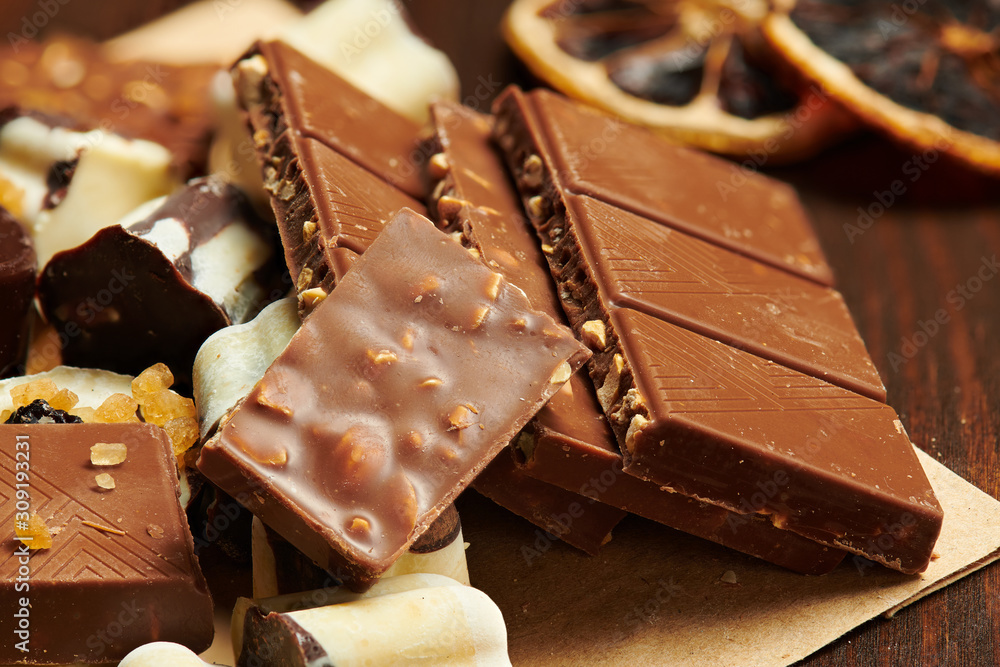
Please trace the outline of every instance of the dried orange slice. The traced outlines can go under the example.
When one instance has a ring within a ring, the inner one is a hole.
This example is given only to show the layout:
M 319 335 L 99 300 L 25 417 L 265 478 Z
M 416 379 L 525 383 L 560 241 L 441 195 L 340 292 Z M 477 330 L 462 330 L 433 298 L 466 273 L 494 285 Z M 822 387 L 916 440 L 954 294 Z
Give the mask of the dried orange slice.
M 504 32 L 507 42 L 533 73 L 558 90 L 640 124 L 646 125 L 673 139 L 719 153 L 737 156 L 758 155 L 775 164 L 813 155 L 853 126 L 854 121 L 817 87 L 800 95 L 779 83 L 760 56 L 759 22 L 769 10 L 765 0 L 515 0 L 504 18 Z
M 991 0 L 798 0 L 784 0 L 784 6 L 763 21 L 762 33 L 783 57 L 859 117 L 919 150 L 946 152 L 986 173 L 1000 174 L 1000 5 Z

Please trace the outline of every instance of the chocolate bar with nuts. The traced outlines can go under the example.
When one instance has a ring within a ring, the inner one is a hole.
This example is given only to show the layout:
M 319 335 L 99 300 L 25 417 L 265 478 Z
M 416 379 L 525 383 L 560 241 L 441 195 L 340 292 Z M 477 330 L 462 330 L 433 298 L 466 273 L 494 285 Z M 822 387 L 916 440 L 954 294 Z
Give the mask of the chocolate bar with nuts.
M 116 662 L 137 646 L 158 640 L 178 642 L 200 653 L 211 644 L 214 632 L 212 602 L 194 551 L 193 540 L 179 501 L 175 459 L 165 432 L 154 425 L 129 424 L 0 425 L 0 489 L 5 497 L 3 527 L 9 532 L 0 549 L 0 604 L 6 612 L 1 617 L 0 662 L 44 665 Z
M 62 356 L 67 363 L 137 374 L 158 361 L 168 364 L 181 386 L 190 384 L 194 358 L 200 345 L 214 330 L 249 319 L 269 302 L 283 296 L 288 287 L 282 280 L 283 270 L 272 225 L 262 220 L 239 190 L 213 177 L 193 180 L 185 188 L 133 215 L 141 219 L 132 224 L 107 226 L 81 246 L 56 254 L 43 270 L 39 280 L 39 299 L 46 318 L 67 334 Z
M 755 201 L 703 199 L 706 220 L 698 230 L 671 228 L 588 195 L 581 203 L 602 213 L 580 218 L 588 246 L 594 248 L 594 270 L 600 273 L 610 299 L 798 370 L 884 402 L 886 391 L 839 292 L 790 273 L 787 266 L 778 264 L 778 268 L 731 250 L 707 233 L 714 221 L 739 218 L 755 248 L 780 247 L 769 240 L 774 213 Z M 506 147 L 506 155 L 535 226 L 543 226 L 560 213 L 562 195 L 580 192 L 576 185 L 563 186 L 563 167 L 548 153 L 575 155 L 579 131 L 622 126 L 621 140 L 639 130 L 542 90 L 526 94 L 512 87 L 497 102 L 499 122 L 508 133 L 498 138 Z M 615 148 L 585 164 L 604 189 L 628 188 L 634 173 L 610 169 L 620 157 Z M 673 146 L 649 139 L 644 150 L 636 152 L 635 159 L 655 162 L 665 155 L 681 163 Z M 692 152 L 684 170 L 708 181 L 718 175 L 701 164 L 711 158 Z M 769 186 L 774 199 L 787 196 L 786 188 L 768 180 L 746 190 L 761 199 Z M 562 300 L 571 320 L 586 318 L 575 295 Z M 557 222 L 544 231 L 546 248 L 554 247 L 564 231 Z M 565 271 L 561 283 L 564 296 L 581 290 Z M 654 188 L 664 199 L 672 196 L 668 179 Z M 568 258 L 548 254 L 550 263 L 565 263 Z M 601 331 L 587 332 L 599 344 Z M 795 238 L 787 229 L 780 238 Z
M 497 139 L 508 157 L 526 148 L 526 143 L 535 143 L 531 151 L 519 155 L 516 171 L 523 200 L 533 219 L 549 216 L 548 200 L 556 189 L 590 196 L 764 263 L 825 285 L 831 285 L 834 277 L 794 188 L 757 173 L 746 174 L 726 160 L 676 145 L 650 131 L 541 88 L 526 94 L 511 86 L 498 97 L 493 108 L 498 117 Z M 736 174 L 738 187 L 731 184 Z
M 480 492 L 573 545 L 590 552 L 602 544 L 623 509 L 800 572 L 818 574 L 831 570 L 845 554 L 775 527 L 767 519 L 746 517 L 659 489 L 658 485 L 622 473 L 623 464 L 614 435 L 605 419 L 588 376 L 577 373 L 518 435 L 514 455 L 501 454 L 472 485 Z M 454 104 L 441 103 L 431 106 L 436 129 L 434 152 L 428 163 L 431 176 L 437 180 L 430 208 L 438 213 L 440 223 L 448 230 L 457 230 L 465 244 L 475 248 L 490 265 L 524 289 L 534 306 L 562 319 L 555 286 L 538 239 L 524 216 L 501 159 L 490 142 L 490 118 Z M 523 461 L 518 473 L 514 460 Z
M 405 206 L 422 214 L 425 208 L 415 197 L 422 196 L 419 165 L 413 163 L 419 127 L 358 90 L 332 72 L 315 63 L 282 42 L 259 43 L 232 68 L 238 99 L 247 114 L 262 169 L 264 185 L 269 194 L 285 250 L 286 262 L 298 293 L 328 294 L 360 253 L 365 251 L 391 216 Z M 303 312 L 311 304 L 301 303 Z
M 589 356 L 589 352 L 551 318 L 531 310 L 523 294 L 412 210 L 402 210 L 327 297 L 320 302 L 244 402 L 202 449 L 198 466 L 208 478 L 236 498 L 247 498 L 248 509 L 319 565 L 360 590 L 368 586 L 406 550 Z
M 28 347 L 30 326 L 34 300 L 37 265 L 33 243 L 24 228 L 7 210 L 0 206 L 0 294 L 4 295 L 0 303 L 0 379 L 21 374 Z

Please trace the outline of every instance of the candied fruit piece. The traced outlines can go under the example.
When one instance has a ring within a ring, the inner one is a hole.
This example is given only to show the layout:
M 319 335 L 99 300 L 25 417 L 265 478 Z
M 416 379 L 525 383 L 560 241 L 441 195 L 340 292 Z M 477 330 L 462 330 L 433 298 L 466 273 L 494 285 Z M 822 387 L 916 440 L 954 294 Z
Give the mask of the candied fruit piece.
M 51 533 L 44 520 L 36 514 L 32 513 L 27 523 L 20 521 L 15 522 L 15 534 L 19 538 L 27 545 L 29 549 L 49 549 L 52 545 L 52 540 Z
M 52 408 L 57 410 L 68 411 L 75 407 L 79 401 L 79 397 L 73 392 L 67 389 L 60 389 L 52 398 L 49 402 Z
M 97 423 L 115 423 L 138 422 L 139 420 L 135 413 L 138 408 L 138 404 L 136 400 L 122 393 L 116 393 L 108 397 L 97 409 L 94 416 Z
M 145 370 L 132 381 L 132 394 L 141 405 L 145 403 L 147 397 L 154 397 L 173 384 L 174 378 L 168 367 L 162 363 L 158 363 Z
M 179 457 L 187 450 L 197 442 L 200 436 L 197 419 L 189 417 L 179 417 L 170 420 L 163 425 L 163 427 L 171 441 L 174 454 Z
M 41 399 L 48 402 L 59 392 L 58 388 L 54 381 L 47 378 L 31 381 L 14 387 L 10 389 L 10 393 L 13 403 L 13 407 L 18 408 L 27 405 L 36 399 Z
M 5 420 L 5 424 L 56 424 L 83 423 L 81 418 L 53 408 L 44 399 L 36 399 L 27 405 L 20 407 Z
M 146 401 L 141 404 L 141 411 L 144 421 L 163 427 L 171 420 L 179 418 L 189 418 L 196 419 L 197 413 L 193 400 L 182 396 L 172 391 L 164 389 L 152 396 L 148 396 Z
M 89 407 L 78 407 L 73 410 L 73 415 L 75 415 L 85 423 L 96 423 L 96 409 Z
M 110 490 L 114 489 L 116 486 L 114 478 L 109 473 L 102 473 L 95 476 L 95 480 L 98 486 L 103 489 Z
M 90 460 L 93 465 L 103 466 L 118 465 L 125 461 L 127 454 L 127 446 L 123 443 L 97 443 L 90 448 Z

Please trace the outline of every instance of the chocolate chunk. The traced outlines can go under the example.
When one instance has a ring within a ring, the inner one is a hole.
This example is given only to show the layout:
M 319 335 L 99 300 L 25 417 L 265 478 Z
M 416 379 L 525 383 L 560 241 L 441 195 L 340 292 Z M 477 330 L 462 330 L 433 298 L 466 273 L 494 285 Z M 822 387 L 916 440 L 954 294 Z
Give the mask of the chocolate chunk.
M 822 543 L 856 553 L 909 574 L 926 569 L 944 516 L 898 417 L 890 407 L 633 310 L 612 309 L 609 322 L 617 342 L 610 352 L 612 369 L 602 380 L 612 399 L 606 411 L 624 447 L 626 471 L 691 496 L 706 499 L 732 511 L 746 511 L 745 502 L 761 491 L 760 484 L 787 479 L 779 493 L 764 494 L 757 512 L 767 514 L 776 525 Z
M 125 228 L 118 224 L 101 230 L 83 245 L 57 254 L 43 269 L 39 282 L 39 298 L 45 317 L 68 335 L 62 356 L 67 363 L 137 374 L 157 362 L 167 363 L 181 387 L 190 384 L 194 357 L 203 341 L 219 328 L 251 318 L 262 306 L 286 292 L 273 226 L 260 219 L 240 191 L 214 178 L 198 179 L 165 200 L 144 219 Z
M 845 552 L 820 545 L 795 534 L 780 530 L 763 517 L 745 516 L 661 490 L 658 485 L 624 474 L 621 454 L 587 377 L 579 372 L 559 391 L 519 435 L 516 443 L 529 455 L 520 475 L 503 453 L 473 483 L 474 488 L 510 510 L 530 520 L 573 545 L 591 552 L 601 545 L 619 516 L 606 503 L 795 570 L 812 574 L 826 573 L 842 560 Z M 428 170 L 439 179 L 430 208 L 437 211 L 445 228 L 461 230 L 462 238 L 511 281 L 523 288 L 534 306 L 562 317 L 556 290 L 537 237 L 524 218 L 507 173 L 489 141 L 490 124 L 488 117 L 456 105 L 436 104 L 431 107 L 437 136 Z M 586 513 L 574 519 L 569 510 L 572 506 L 582 510 Z M 597 333 L 591 331 L 584 339 L 594 344 Z
M 53 409 L 44 399 L 36 399 L 29 404 L 18 408 L 3 424 L 70 424 L 83 422 L 82 418 L 69 414 L 63 410 Z
M 368 247 L 391 216 L 405 206 L 422 214 L 425 208 L 407 191 L 423 194 L 416 184 L 420 169 L 409 161 L 417 140 L 417 126 L 351 87 L 348 83 L 280 42 L 258 44 L 250 54 L 235 65 L 233 73 L 240 104 L 247 110 L 265 183 L 281 233 L 287 265 L 299 294 L 317 287 L 328 294 L 359 255 Z M 308 87 L 301 81 L 304 72 L 309 72 Z M 323 95 L 318 107 L 314 95 Z
M 821 379 L 884 402 L 885 389 L 840 293 L 803 279 L 593 199 L 569 195 L 563 200 L 572 213 L 540 224 L 539 229 L 551 246 L 560 248 L 548 256 L 562 289 L 564 307 L 573 321 L 598 323 L 601 315 L 590 308 L 598 302 L 589 292 L 593 284 L 601 291 L 600 302 L 638 310 Z M 592 339 L 591 348 L 599 349 L 601 341 Z
M 31 239 L 18 221 L 4 208 L 0 206 L 0 293 L 3 297 L 0 301 L 0 378 L 13 376 L 22 373 L 29 340 L 29 330 L 35 293 L 35 280 L 37 268 L 35 251 Z M 2 183 L 0 183 L 0 194 L 2 194 Z
M 625 472 L 622 457 L 616 445 L 608 447 L 596 441 L 567 439 L 562 433 L 549 431 L 537 420 L 528 426 L 518 439 L 515 460 L 525 474 L 581 495 L 587 503 L 599 501 L 803 574 L 819 575 L 829 572 L 843 560 L 846 552 L 819 544 L 795 533 L 776 527 L 766 515 L 756 513 L 760 492 L 781 492 L 785 479 L 781 477 L 775 482 L 767 481 L 735 512 L 666 490 L 658 484 L 640 479 Z
M 363 588 L 392 564 L 589 356 L 563 326 L 529 309 L 525 296 L 418 215 L 406 209 L 398 214 L 327 298 L 321 301 L 242 405 L 203 448 L 198 465 L 205 475 L 236 498 L 245 497 L 252 512 L 321 566 Z
M 44 425 L 0 425 L 0 482 L 15 524 L 23 518 L 12 502 L 15 497 L 30 507 L 23 514 L 40 516 L 52 534 L 50 548 L 30 549 L 33 540 L 6 539 L 0 551 L 0 605 L 9 612 L 0 616 L 0 629 L 7 638 L 0 644 L 0 662 L 38 664 L 92 663 L 119 660 L 140 644 L 158 640 L 177 642 L 199 652 L 209 647 L 214 633 L 211 597 L 193 552 L 192 538 L 179 502 L 176 466 L 169 442 L 163 430 L 148 424 L 100 424 Z M 99 442 L 123 443 L 129 452 L 125 461 L 113 467 L 93 467 L 89 448 Z M 103 472 L 114 477 L 115 489 L 103 490 L 95 483 L 95 475 Z M 18 609 L 28 621 L 20 623 Z
M 526 208 L 533 218 L 548 217 L 549 212 L 539 208 L 555 189 L 590 196 L 742 254 L 824 284 L 832 284 L 832 273 L 823 255 L 816 236 L 793 188 L 757 173 L 746 174 L 737 166 L 724 160 L 675 145 L 649 131 L 542 89 L 526 94 L 512 86 L 499 96 L 493 107 L 498 117 L 498 139 L 519 184 Z

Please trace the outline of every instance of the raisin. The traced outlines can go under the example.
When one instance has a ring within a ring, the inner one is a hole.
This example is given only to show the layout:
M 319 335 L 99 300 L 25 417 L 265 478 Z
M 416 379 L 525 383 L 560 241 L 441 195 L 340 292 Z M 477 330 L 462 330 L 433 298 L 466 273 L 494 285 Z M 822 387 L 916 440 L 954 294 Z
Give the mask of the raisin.
M 6 420 L 5 424 L 49 424 L 82 423 L 81 419 L 62 410 L 53 409 L 44 399 L 37 399 L 27 405 L 19 408 Z

